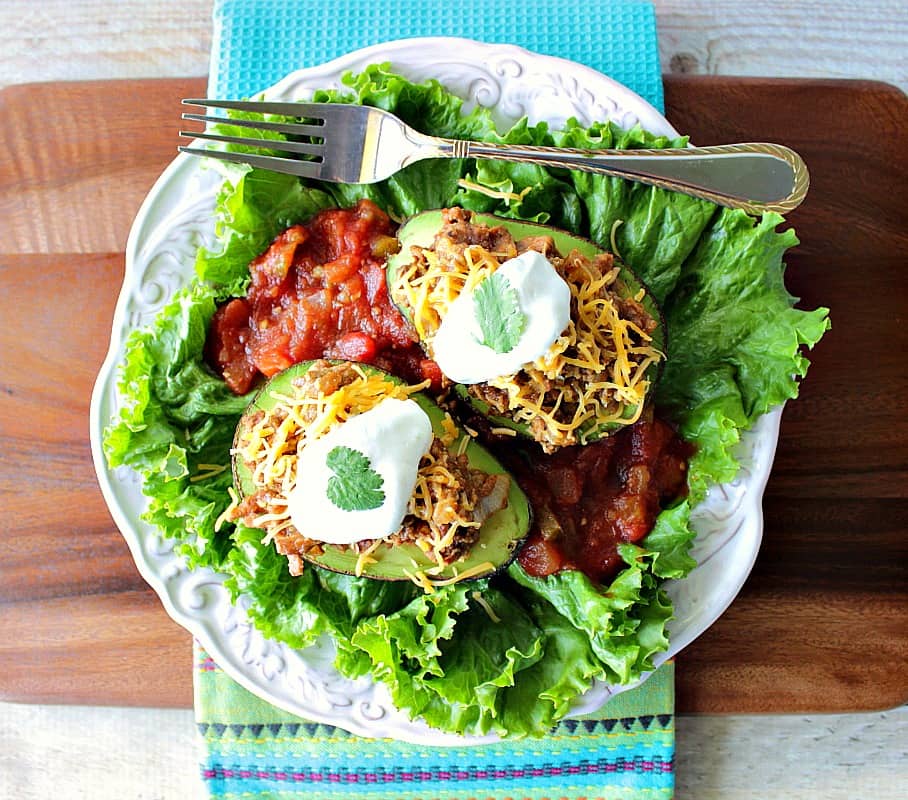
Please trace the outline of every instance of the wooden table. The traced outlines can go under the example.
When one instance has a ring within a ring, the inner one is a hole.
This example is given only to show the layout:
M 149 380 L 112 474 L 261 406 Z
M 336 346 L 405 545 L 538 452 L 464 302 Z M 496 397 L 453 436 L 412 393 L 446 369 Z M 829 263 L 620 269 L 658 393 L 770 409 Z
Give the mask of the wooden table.
M 807 307 L 830 306 L 834 327 L 810 358 L 814 363 L 799 400 L 786 408 L 777 458 L 764 503 L 767 531 L 753 574 L 729 611 L 678 658 L 678 710 L 730 712 L 858 711 L 891 707 L 908 699 L 908 539 L 908 447 L 905 313 L 908 258 L 906 95 L 884 84 L 857 81 L 773 80 L 668 76 L 666 80 L 667 117 L 700 144 L 749 139 L 778 140 L 801 151 L 812 171 L 809 200 L 789 217 L 803 244 L 788 256 L 788 287 Z M 0 538 L 0 700 L 179 707 L 191 704 L 190 636 L 169 619 L 138 573 L 97 489 L 89 453 L 87 413 L 93 379 L 105 354 L 128 228 L 142 198 L 175 152 L 177 100 L 204 91 L 203 79 L 22 85 L 0 91 L 4 161 L 0 162 L 0 290 L 4 311 L 0 339 L 0 442 L 0 509 L 6 522 Z

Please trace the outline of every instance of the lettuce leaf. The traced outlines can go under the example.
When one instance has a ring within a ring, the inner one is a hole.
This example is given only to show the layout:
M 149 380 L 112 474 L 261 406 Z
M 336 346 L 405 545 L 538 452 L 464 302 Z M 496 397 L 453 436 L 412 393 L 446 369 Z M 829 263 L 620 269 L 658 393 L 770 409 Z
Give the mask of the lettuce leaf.
M 685 438 L 698 447 L 689 467 L 693 501 L 701 499 L 710 484 L 729 480 L 738 469 L 731 452 L 743 429 L 749 428 L 758 417 L 788 399 L 798 397 L 798 379 L 805 376 L 809 363 L 800 350 L 805 345 L 812 347 L 829 327 L 828 309 L 821 308 L 808 312 L 792 308 L 797 299 L 785 290 L 783 253 L 798 242 L 793 230 L 775 231 L 783 220 L 778 214 L 768 214 L 756 221 L 743 212 L 723 209 L 686 259 L 675 291 L 666 299 L 663 308 L 670 336 L 665 372 L 657 391 L 657 401 L 670 410 Z
M 367 653 L 372 664 L 372 674 L 387 685 L 395 704 L 426 720 L 430 725 L 471 734 L 483 734 L 493 730 L 504 732 L 496 722 L 504 694 L 516 681 L 518 673 L 540 660 L 543 633 L 519 603 L 500 590 L 483 583 L 461 583 L 417 598 L 397 613 L 375 617 L 360 624 L 350 640 L 350 645 Z M 483 598 L 482 606 L 473 599 L 478 593 Z
M 652 656 L 668 647 L 665 626 L 672 616 L 671 605 L 661 588 L 661 578 L 682 577 L 695 565 L 687 553 L 694 534 L 689 526 L 689 509 L 685 501 L 676 506 L 661 513 L 654 529 L 639 547 L 631 544 L 619 545 L 619 552 L 627 566 L 616 576 L 608 587 L 598 586 L 580 571 L 564 571 L 542 578 L 528 576 L 516 561 L 509 569 L 509 574 L 517 583 L 546 600 L 578 630 L 585 634 L 607 680 L 618 683 L 628 683 L 653 667 Z
M 589 229 L 585 234 L 605 248 L 612 249 L 613 240 L 618 254 L 644 282 L 658 301 L 662 303 L 677 283 L 683 261 L 696 245 L 705 228 L 716 213 L 716 205 L 685 195 L 605 176 L 574 171 L 571 176 L 574 188 L 583 205 Z M 638 127 L 624 131 L 613 123 L 596 124 L 587 129 L 570 122 L 563 132 L 556 133 L 555 142 L 560 146 L 588 149 L 605 148 L 629 149 L 679 147 L 686 145 L 686 138 L 671 139 L 652 135 Z
M 784 286 L 782 254 L 798 241 L 775 214 L 758 220 L 686 196 L 606 177 L 520 164 L 448 160 L 416 163 L 384 183 L 367 186 L 321 184 L 238 166 L 226 167 L 216 210 L 217 249 L 198 252 L 195 282 L 165 306 L 151 327 L 130 336 L 119 380 L 124 406 L 104 434 L 109 464 L 138 470 L 150 502 L 145 518 L 178 543 L 191 568 L 209 566 L 226 573 L 229 590 L 265 635 L 302 648 L 327 633 L 336 639 L 338 670 L 351 677 L 370 676 L 385 683 L 398 706 L 444 730 L 517 736 L 542 736 L 596 679 L 629 683 L 653 667 L 653 657 L 667 648 L 666 625 L 673 615 L 663 582 L 684 577 L 692 568 L 690 510 L 713 483 L 731 479 L 739 469 L 733 452 L 742 431 L 769 409 L 794 396 L 808 365 L 802 347 L 814 345 L 828 327 L 827 310 L 799 311 Z M 427 595 L 409 582 L 376 582 L 307 567 L 302 577 L 290 576 L 285 559 L 260 541 L 260 531 L 216 522 L 229 501 L 230 469 L 226 469 L 234 426 L 248 399 L 233 397 L 203 359 L 205 332 L 219 300 L 246 292 L 249 265 L 287 225 L 303 222 L 323 208 L 351 204 L 367 196 L 397 219 L 427 208 L 460 205 L 470 209 L 555 225 L 617 249 L 662 304 L 669 332 L 667 365 L 655 397 L 697 449 L 689 469 L 690 497 L 663 511 L 644 542 L 619 548 L 626 566 L 607 587 L 596 585 L 579 572 L 563 572 L 544 578 L 529 577 L 516 563 L 494 578 L 451 586 Z M 388 65 L 375 65 L 345 78 L 346 90 L 315 93 L 317 101 L 365 103 L 390 110 L 423 132 L 442 136 L 589 148 L 677 147 L 685 142 L 600 122 L 587 128 L 571 120 L 561 132 L 523 120 L 499 132 L 488 109 L 465 111 L 463 102 L 434 81 L 416 85 L 391 72 Z
M 306 221 L 320 210 L 337 206 L 330 194 L 313 188 L 305 188 L 297 177 L 231 164 L 225 171 L 225 181 L 217 197 L 217 213 L 215 233 L 222 248 L 214 252 L 203 248 L 199 250 L 195 267 L 199 280 L 215 289 L 218 299 L 244 295 L 249 281 L 248 264 L 264 251 L 275 237 L 289 226 Z
M 349 641 L 360 620 L 395 611 L 422 593 L 417 587 L 407 582 L 383 582 L 369 581 L 318 569 L 306 569 L 301 576 L 290 576 L 286 560 L 270 545 L 263 545 L 261 531 L 239 524 L 234 534 L 234 546 L 224 567 L 228 577 L 226 584 L 235 597 L 244 597 L 248 616 L 265 635 L 282 640 L 299 649 L 309 644 L 324 633 L 334 634 L 339 641 Z
M 501 734 L 514 737 L 537 736 L 548 730 L 569 712 L 574 701 L 591 686 L 594 680 L 606 678 L 606 669 L 594 653 L 586 633 L 573 625 L 568 618 L 542 596 L 533 592 L 524 592 L 522 598 L 528 613 L 544 636 L 542 643 L 542 658 L 519 673 L 519 679 L 501 696 L 496 728 Z
M 224 508 L 224 496 L 232 482 L 228 456 L 236 424 L 250 397 L 234 396 L 221 379 L 204 366 L 203 353 L 208 324 L 216 306 L 211 291 L 202 285 L 178 292 L 173 301 L 163 308 L 150 329 L 134 332 L 128 339 L 119 384 L 120 395 L 127 400 L 118 417 L 104 432 L 104 449 L 110 467 L 128 466 L 143 475 L 143 492 L 149 497 L 149 506 L 143 517 L 166 537 L 177 540 L 191 567 L 221 567 L 231 546 L 227 533 L 219 535 L 214 527 Z M 200 475 L 211 476 L 198 481 Z

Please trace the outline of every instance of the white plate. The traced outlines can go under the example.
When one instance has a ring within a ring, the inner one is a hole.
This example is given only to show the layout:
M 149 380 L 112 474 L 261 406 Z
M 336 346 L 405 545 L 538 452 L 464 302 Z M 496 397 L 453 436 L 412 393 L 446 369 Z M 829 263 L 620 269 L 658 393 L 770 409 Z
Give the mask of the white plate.
M 101 446 L 102 431 L 121 405 L 115 383 L 127 336 L 134 329 L 148 325 L 174 292 L 191 279 L 196 248 L 214 243 L 212 215 L 219 178 L 217 170 L 204 168 L 203 161 L 180 155 L 161 175 L 140 209 L 127 242 L 125 278 L 115 314 L 109 352 L 96 382 L 91 408 L 92 453 L 103 494 L 144 578 L 156 590 L 169 614 L 196 637 L 226 673 L 249 690 L 288 711 L 365 736 L 386 737 L 433 745 L 465 744 L 465 738 L 439 732 L 395 709 L 384 687 L 366 680 L 348 681 L 333 669 L 333 644 L 327 640 L 301 652 L 263 637 L 230 601 L 220 575 L 208 570 L 189 571 L 168 542 L 139 518 L 146 506 L 137 475 L 127 468 L 107 469 Z M 585 124 L 610 118 L 625 128 L 638 123 L 654 133 L 677 135 L 665 118 L 633 92 L 593 70 L 565 60 L 533 54 L 517 47 L 482 44 L 467 40 L 411 39 L 367 48 L 315 68 L 295 72 L 265 92 L 268 99 L 307 99 L 315 89 L 342 88 L 340 77 L 348 70 L 358 71 L 372 63 L 389 61 L 394 70 L 418 82 L 433 77 L 467 101 L 467 111 L 477 104 L 491 109 L 502 127 L 524 116 L 559 127 L 571 116 Z M 775 410 L 744 435 L 739 454 L 743 466 L 735 481 L 714 489 L 693 515 L 698 534 L 693 554 L 700 564 L 687 579 L 668 586 L 677 616 L 670 624 L 671 648 L 656 659 L 658 664 L 675 654 L 705 630 L 727 608 L 750 572 L 762 535 L 761 499 L 775 450 L 781 410 Z M 598 683 L 578 701 L 575 714 L 600 708 L 613 694 L 626 688 Z M 455 54 L 439 62 L 440 53 Z

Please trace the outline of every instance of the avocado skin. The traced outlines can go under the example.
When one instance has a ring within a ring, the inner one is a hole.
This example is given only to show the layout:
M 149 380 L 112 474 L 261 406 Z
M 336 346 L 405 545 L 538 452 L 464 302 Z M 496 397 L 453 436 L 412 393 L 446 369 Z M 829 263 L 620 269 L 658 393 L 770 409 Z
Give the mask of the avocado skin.
M 511 477 L 507 505 L 490 516 L 482 525 L 479 539 L 466 557 L 449 565 L 441 573 L 432 576 L 435 580 L 449 578 L 483 562 L 491 562 L 495 568 L 468 580 L 488 577 L 506 568 L 514 558 L 530 527 L 532 514 L 528 499 L 515 480 Z M 436 565 L 414 544 L 382 544 L 371 555 L 376 563 L 366 564 L 361 575 L 368 578 L 391 581 L 410 579 L 404 571 L 424 570 Z M 290 390 L 292 380 L 306 372 L 314 362 L 306 360 L 275 375 L 258 391 L 238 423 L 234 439 L 234 452 L 248 416 L 258 410 L 270 412 L 276 405 L 270 391 L 275 390 L 284 393 Z M 326 544 L 321 555 L 303 556 L 307 561 L 329 570 L 354 575 L 358 554 L 350 548 Z M 465 451 L 471 466 L 490 474 L 507 474 L 503 466 L 483 447 L 458 426 L 461 435 L 449 448 L 455 452 L 464 436 L 470 439 Z M 442 421 L 446 413 L 425 393 L 416 393 L 410 396 L 429 417 L 436 436 L 443 434 Z M 235 451 L 232 461 L 234 487 L 242 499 L 254 490 L 249 469 Z M 396 383 L 404 383 L 400 379 L 375 367 L 359 364 L 364 371 L 381 375 Z
M 472 213 L 472 222 L 490 227 L 501 226 L 508 230 L 517 241 L 529 236 L 547 235 L 551 236 L 559 253 L 565 255 L 575 249 L 588 258 L 607 251 L 592 241 L 559 229 L 537 223 L 510 219 L 483 213 Z M 389 293 L 398 272 L 406 268 L 410 262 L 410 249 L 413 245 L 430 249 L 442 224 L 442 209 L 420 212 L 407 219 L 398 230 L 399 252 L 388 259 L 386 270 Z M 667 351 L 667 333 L 663 314 L 645 283 L 625 264 L 616 258 L 621 270 L 615 285 L 621 297 L 634 297 L 641 289 L 645 292 L 641 304 L 658 323 L 653 335 L 653 345 L 663 353 Z M 516 422 L 510 418 L 490 413 L 488 404 L 472 395 L 467 385 L 455 384 L 454 391 L 476 411 L 496 426 L 508 428 L 529 439 L 534 438 L 528 425 Z M 618 423 L 611 423 L 587 434 L 586 439 L 589 443 L 603 438 L 623 426 Z M 650 393 L 662 374 L 663 360 L 649 369 Z M 391 295 L 391 299 L 408 321 L 412 322 L 412 314 L 404 299 Z

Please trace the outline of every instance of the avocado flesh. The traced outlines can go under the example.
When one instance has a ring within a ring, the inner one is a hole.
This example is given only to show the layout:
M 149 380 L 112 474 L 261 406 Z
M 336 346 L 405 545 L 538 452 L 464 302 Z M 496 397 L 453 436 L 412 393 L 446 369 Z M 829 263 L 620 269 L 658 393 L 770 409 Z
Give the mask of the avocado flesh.
M 505 506 L 488 517 L 481 526 L 479 539 L 463 558 L 448 565 L 440 573 L 431 575 L 432 580 L 450 578 L 489 561 L 494 567 L 470 578 L 485 577 L 509 565 L 530 527 L 531 513 L 527 497 L 511 477 Z M 414 543 L 398 544 L 383 543 L 369 555 L 375 562 L 364 565 L 361 576 L 381 580 L 409 580 L 408 572 L 425 571 L 436 566 L 435 562 Z M 271 392 L 289 393 L 293 379 L 305 373 L 313 362 L 301 362 L 275 375 L 259 390 L 238 424 L 235 445 L 249 415 L 258 410 L 271 412 L 276 404 Z M 321 567 L 346 574 L 355 574 L 359 554 L 351 547 L 325 544 L 321 555 L 304 555 L 305 559 Z M 501 464 L 484 448 L 458 426 L 459 437 L 449 448 L 456 453 L 464 437 L 469 439 L 465 452 L 471 466 L 488 474 L 507 474 Z M 417 393 L 410 396 L 428 416 L 436 437 L 443 434 L 444 412 L 428 395 Z M 239 455 L 234 453 L 232 463 L 235 488 L 242 498 L 255 491 L 250 470 Z M 403 383 L 399 379 L 376 368 L 360 365 L 366 371 L 381 374 L 395 383 Z M 362 538 L 369 538 L 367 531 Z
M 489 214 L 472 213 L 472 223 L 491 227 L 500 226 L 508 230 L 516 241 L 532 236 L 546 235 L 552 237 L 557 250 L 563 257 L 575 249 L 589 259 L 606 251 L 591 240 L 554 228 L 536 223 L 504 218 Z M 387 283 L 393 288 L 395 276 L 410 266 L 412 245 L 431 250 L 442 223 L 442 210 L 431 210 L 409 217 L 398 231 L 399 252 L 387 260 Z M 640 302 L 658 324 L 652 335 L 653 347 L 666 353 L 666 338 L 664 320 L 660 308 L 642 281 L 625 265 L 619 261 L 621 272 L 613 287 L 621 297 L 634 297 L 643 289 L 643 298 Z M 492 413 L 489 404 L 469 393 L 469 385 L 455 384 L 455 392 L 495 426 L 511 429 L 530 439 L 534 438 L 529 426 L 507 417 Z M 603 424 L 596 429 L 594 423 L 580 428 L 579 432 L 587 442 L 595 441 L 622 427 L 621 422 Z M 405 317 L 412 322 L 412 314 L 403 297 L 396 297 L 392 291 L 391 298 Z M 651 391 L 661 373 L 662 361 L 648 369 Z M 633 418 L 636 407 L 629 407 L 625 413 L 628 418 Z

